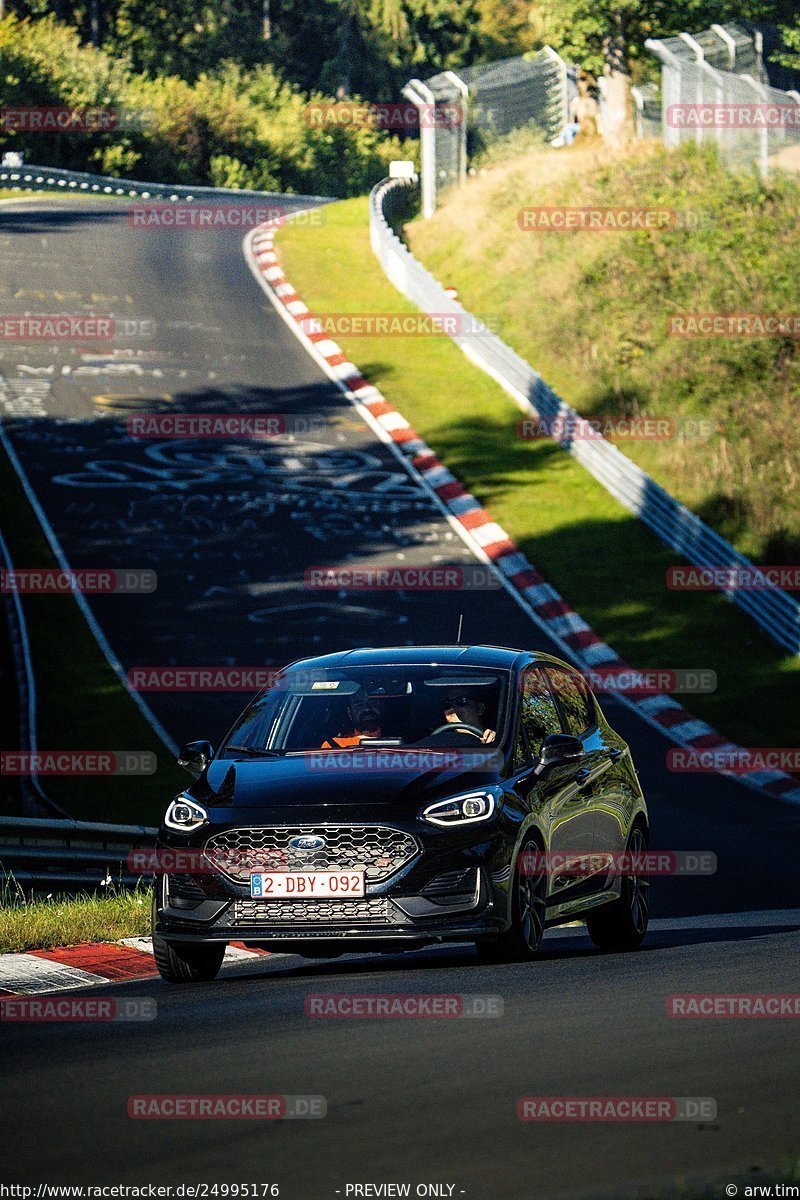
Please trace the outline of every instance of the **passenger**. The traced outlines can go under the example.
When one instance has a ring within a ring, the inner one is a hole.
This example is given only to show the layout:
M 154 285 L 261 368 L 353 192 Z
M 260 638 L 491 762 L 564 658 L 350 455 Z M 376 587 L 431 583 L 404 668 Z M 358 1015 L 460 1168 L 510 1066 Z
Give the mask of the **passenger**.
M 322 749 L 344 749 L 360 745 L 363 738 L 373 739 L 381 737 L 381 714 L 379 701 L 372 699 L 362 690 L 354 694 L 347 707 L 347 714 L 352 726 L 352 732 L 331 737 L 322 743 Z

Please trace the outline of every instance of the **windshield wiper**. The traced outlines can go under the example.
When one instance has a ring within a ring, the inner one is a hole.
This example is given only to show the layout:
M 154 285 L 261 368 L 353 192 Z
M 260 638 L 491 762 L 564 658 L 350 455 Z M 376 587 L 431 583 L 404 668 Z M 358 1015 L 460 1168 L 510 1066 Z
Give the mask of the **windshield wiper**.
M 255 757 L 281 757 L 280 752 L 266 749 L 261 749 L 254 747 L 235 745 L 229 745 L 225 747 L 225 752 L 232 751 Z

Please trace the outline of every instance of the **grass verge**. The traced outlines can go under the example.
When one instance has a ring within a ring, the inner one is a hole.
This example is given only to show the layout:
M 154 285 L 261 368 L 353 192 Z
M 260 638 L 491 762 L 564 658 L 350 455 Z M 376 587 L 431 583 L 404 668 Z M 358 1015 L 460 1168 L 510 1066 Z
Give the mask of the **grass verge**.
M 76 819 L 126 823 L 158 824 L 168 799 L 185 784 L 184 775 L 106 661 L 72 595 L 21 595 L 29 640 L 37 693 L 37 745 L 43 749 L 151 751 L 159 764 L 154 775 L 85 777 L 49 776 L 40 778 L 46 794 Z M 58 566 L 7 456 L 0 450 L 0 521 L 15 568 L 54 568 Z M 8 775 L 0 781 L 0 812 L 14 812 L 16 788 L 7 787 Z
M 0 954 L 102 941 L 115 941 L 122 938 L 149 935 L 150 919 L 150 889 L 143 884 L 132 891 L 112 891 L 106 896 L 69 897 L 61 895 L 22 903 L 13 889 L 13 880 L 8 880 L 0 893 Z
M 622 451 L 756 562 L 795 564 L 800 560 L 800 426 L 796 416 L 800 383 L 800 345 L 796 336 L 675 336 L 690 314 L 796 314 L 800 297 L 800 180 L 777 172 L 766 182 L 753 172 L 731 172 L 708 147 L 668 152 L 655 143 L 644 143 L 623 158 L 610 158 L 604 146 L 573 147 L 566 151 L 534 150 L 492 166 L 462 189 L 454 189 L 431 220 L 413 220 L 405 229 L 411 249 L 439 279 L 455 284 L 467 309 L 489 317 L 504 339 L 535 367 L 562 398 L 604 426 L 615 418 L 652 414 L 674 424 L 674 431 L 662 440 L 622 440 Z M 616 210 L 640 210 L 669 218 L 664 228 L 560 232 L 541 227 L 551 205 L 563 205 L 599 219 Z
M 479 372 L 446 337 L 336 337 L 363 372 L 409 420 L 455 474 L 482 501 L 544 575 L 605 640 L 638 668 L 711 668 L 718 673 L 718 689 L 712 694 L 683 697 L 689 709 L 747 746 L 792 746 L 797 739 L 796 714 L 800 709 L 800 660 L 780 651 L 744 614 L 716 594 L 668 591 L 664 572 L 677 560 L 642 523 L 628 513 L 566 453 L 549 441 L 523 441 L 514 435 L 519 412 L 498 385 Z M 317 313 L 409 313 L 417 311 L 387 280 L 369 246 L 367 199 L 359 198 L 326 207 L 326 225 L 317 228 L 286 225 L 279 234 L 278 248 L 286 273 L 310 308 Z

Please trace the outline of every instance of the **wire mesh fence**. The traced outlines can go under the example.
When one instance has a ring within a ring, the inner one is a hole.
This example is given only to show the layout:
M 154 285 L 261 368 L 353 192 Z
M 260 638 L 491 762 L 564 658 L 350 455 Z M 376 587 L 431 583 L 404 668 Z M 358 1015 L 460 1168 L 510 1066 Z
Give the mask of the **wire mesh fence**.
M 662 125 L 661 114 L 661 99 L 660 90 L 655 83 L 647 83 L 631 89 L 634 108 L 634 117 L 636 136 L 640 138 L 660 137 Z
M 648 40 L 646 44 L 662 63 L 661 127 L 664 144 L 671 149 L 687 142 L 715 145 L 726 163 L 741 170 L 755 164 L 765 177 L 776 167 L 800 170 L 800 93 L 770 87 L 754 38 L 735 26 L 715 26 L 697 35 L 683 34 L 677 38 Z M 720 68 L 722 63 L 736 70 Z
M 714 69 L 740 74 L 748 74 L 764 82 L 768 82 L 762 54 L 762 42 L 759 33 L 749 31 L 741 25 L 733 24 L 724 25 L 714 24 L 708 29 L 692 34 L 684 32 L 676 36 L 660 40 L 660 45 L 675 58 L 689 62 L 701 59 Z
M 425 81 L 411 79 L 403 92 L 420 110 L 422 198 L 423 215 L 431 215 L 446 189 L 463 181 L 466 173 L 468 149 L 487 144 L 515 129 L 530 126 L 538 129 L 549 139 L 555 137 L 567 122 L 570 101 L 575 92 L 574 73 L 554 50 L 547 47 L 533 56 L 511 58 L 462 70 L 458 75 L 452 71 L 442 72 Z

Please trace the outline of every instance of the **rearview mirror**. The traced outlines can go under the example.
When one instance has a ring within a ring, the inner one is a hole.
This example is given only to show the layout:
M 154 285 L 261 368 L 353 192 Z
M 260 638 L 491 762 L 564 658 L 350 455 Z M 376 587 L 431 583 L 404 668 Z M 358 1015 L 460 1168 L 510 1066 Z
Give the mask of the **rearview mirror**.
M 199 740 L 184 745 L 179 752 L 178 761 L 179 765 L 188 771 L 194 778 L 198 778 L 205 771 L 214 755 L 214 751 L 209 741 Z
M 543 767 L 568 763 L 580 759 L 584 753 L 583 746 L 580 739 L 570 734 L 550 734 L 544 741 L 540 753 L 540 762 Z

